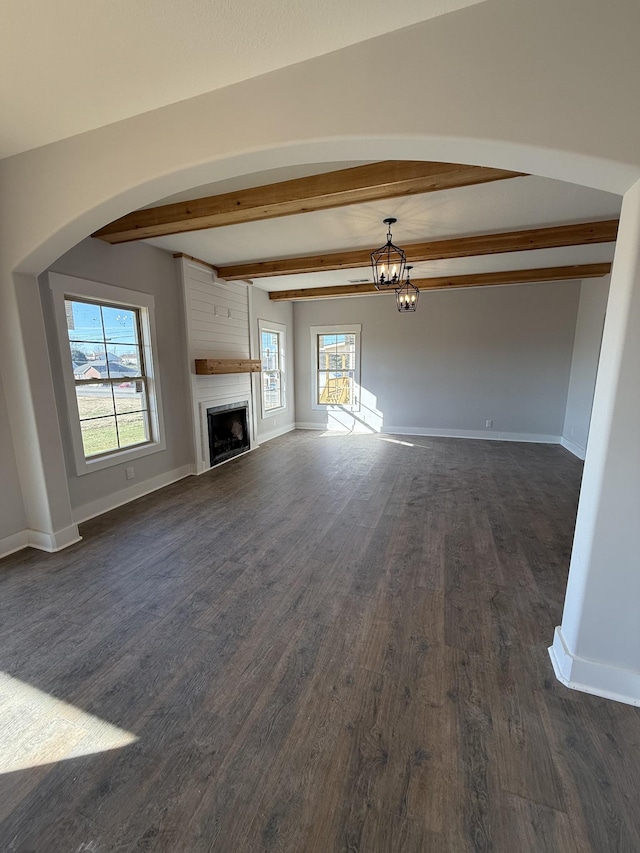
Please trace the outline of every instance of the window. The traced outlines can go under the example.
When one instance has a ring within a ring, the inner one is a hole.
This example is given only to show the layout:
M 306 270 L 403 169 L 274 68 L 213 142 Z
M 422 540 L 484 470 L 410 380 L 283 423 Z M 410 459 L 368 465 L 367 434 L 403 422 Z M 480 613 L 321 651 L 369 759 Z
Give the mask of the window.
M 274 412 L 285 408 L 285 327 L 280 324 L 259 320 L 260 355 L 262 364 L 262 414 L 263 418 Z
M 153 296 L 51 273 L 50 278 L 57 321 L 63 373 L 69 413 L 69 423 L 78 475 L 164 449 L 161 431 L 159 387 L 154 375 L 153 342 Z
M 65 311 L 71 360 L 84 454 L 88 458 L 149 442 L 151 436 L 146 371 L 141 336 L 140 309 L 115 305 L 70 299 L 65 299 Z
M 261 346 L 262 372 L 263 381 L 262 385 L 263 405 L 264 412 L 268 412 L 282 407 L 282 395 L 280 361 L 280 334 L 274 331 L 263 330 L 261 334 Z
M 314 389 L 313 408 L 333 406 L 355 410 L 359 410 L 359 352 L 360 324 L 350 326 L 312 327 L 312 351 L 314 355 Z

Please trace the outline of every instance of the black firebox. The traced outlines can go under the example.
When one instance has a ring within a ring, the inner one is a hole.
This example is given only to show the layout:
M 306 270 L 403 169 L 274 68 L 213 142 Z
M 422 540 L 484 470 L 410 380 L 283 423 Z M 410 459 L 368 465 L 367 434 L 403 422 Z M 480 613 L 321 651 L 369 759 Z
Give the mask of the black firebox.
M 210 459 L 211 466 L 217 465 L 248 450 L 250 446 L 247 422 L 248 402 L 244 401 L 227 405 L 207 408 L 207 416 Z

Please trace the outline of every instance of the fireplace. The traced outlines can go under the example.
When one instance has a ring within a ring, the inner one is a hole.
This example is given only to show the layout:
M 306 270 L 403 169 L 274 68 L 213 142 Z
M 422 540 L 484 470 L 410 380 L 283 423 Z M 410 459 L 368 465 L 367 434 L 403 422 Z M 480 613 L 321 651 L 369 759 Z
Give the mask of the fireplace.
M 206 408 L 210 461 L 210 465 L 214 466 L 245 452 L 250 449 L 249 432 L 247 423 L 248 401 L 244 401 L 225 405 Z

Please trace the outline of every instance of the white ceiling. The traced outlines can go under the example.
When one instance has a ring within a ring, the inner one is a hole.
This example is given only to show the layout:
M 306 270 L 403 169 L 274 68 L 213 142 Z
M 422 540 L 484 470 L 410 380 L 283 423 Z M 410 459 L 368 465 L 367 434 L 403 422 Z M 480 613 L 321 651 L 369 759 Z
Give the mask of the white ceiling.
M 195 96 L 407 26 L 475 4 L 483 0 L 324 0 L 178 0 L 0 0 L 0 158 L 39 146 Z
M 388 215 L 399 219 L 393 230 L 394 243 L 406 248 L 409 243 L 448 237 L 497 232 L 614 218 L 619 217 L 621 201 L 619 196 L 580 186 L 533 176 L 527 176 L 503 181 L 316 212 L 153 239 L 146 242 L 172 252 L 182 252 L 218 266 L 229 264 L 359 248 L 374 249 L 385 242 L 386 228 L 381 221 Z M 590 245 L 418 263 L 412 272 L 412 278 L 612 261 L 614 244 Z M 263 184 L 356 164 L 323 165 L 262 174 L 191 190 L 162 201 L 180 201 Z M 345 284 L 354 279 L 370 278 L 370 268 L 258 279 L 253 284 L 266 290 L 281 290 Z

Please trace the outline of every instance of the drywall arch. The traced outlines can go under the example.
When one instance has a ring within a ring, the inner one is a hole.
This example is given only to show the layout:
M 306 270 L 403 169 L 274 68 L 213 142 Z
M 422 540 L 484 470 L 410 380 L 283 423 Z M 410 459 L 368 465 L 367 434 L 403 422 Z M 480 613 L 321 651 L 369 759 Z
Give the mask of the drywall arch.
M 372 160 L 418 160 L 462 163 L 508 169 L 566 181 L 619 193 L 640 176 L 640 169 L 597 158 L 572 155 L 563 151 L 537 148 L 507 141 L 444 137 L 372 137 L 361 136 L 340 139 L 294 140 L 273 147 L 247 151 L 194 164 L 181 162 L 176 157 L 162 170 L 153 174 L 136 173 L 127 184 L 124 180 L 111 182 L 108 194 L 93 200 L 85 199 L 81 210 L 68 209 L 69 221 L 61 223 L 59 210 L 55 222 L 47 222 L 43 233 L 32 235 L 32 245 L 24 257 L 14 259 L 14 272 L 38 275 L 66 251 L 110 221 L 176 192 L 221 180 L 299 164 Z M 89 189 L 90 185 L 83 180 L 83 186 Z

